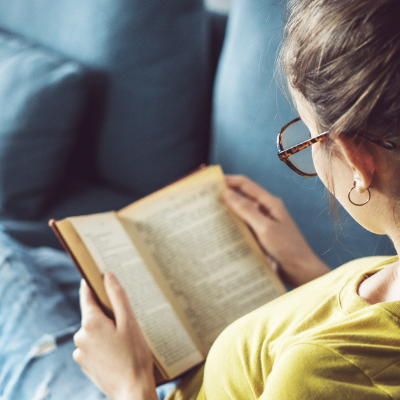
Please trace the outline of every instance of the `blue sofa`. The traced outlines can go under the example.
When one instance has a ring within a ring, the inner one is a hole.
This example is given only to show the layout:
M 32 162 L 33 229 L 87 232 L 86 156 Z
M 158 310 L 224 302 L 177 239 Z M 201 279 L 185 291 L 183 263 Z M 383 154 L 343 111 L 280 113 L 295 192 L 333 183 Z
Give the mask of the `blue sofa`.
M 276 156 L 276 135 L 280 128 L 296 116 L 274 77 L 276 55 L 279 47 L 283 23 L 282 6 L 271 0 L 234 0 L 228 17 L 205 10 L 201 0 L 0 0 L 0 221 L 11 235 L 26 244 L 34 246 L 60 246 L 47 225 L 48 219 L 117 209 L 179 178 L 203 163 L 220 163 L 226 173 L 246 174 L 286 202 L 287 206 L 315 251 L 332 267 L 358 256 L 377 254 L 393 254 L 394 250 L 388 238 L 373 235 L 359 227 L 344 213 L 336 230 L 323 186 L 317 178 L 308 179 L 295 176 Z

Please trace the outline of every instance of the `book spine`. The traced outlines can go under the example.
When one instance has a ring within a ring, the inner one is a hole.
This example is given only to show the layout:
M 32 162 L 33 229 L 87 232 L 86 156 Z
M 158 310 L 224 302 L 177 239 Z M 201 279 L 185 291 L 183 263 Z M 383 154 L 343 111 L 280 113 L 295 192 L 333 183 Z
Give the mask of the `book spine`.
M 79 272 L 81 276 L 86 282 L 91 290 L 97 302 L 104 313 L 111 319 L 115 321 L 114 315 L 111 309 L 110 309 L 103 304 L 98 296 L 86 274 L 68 245 L 60 232 L 57 227 L 57 221 L 53 219 L 49 220 L 49 225 L 52 229 L 59 240 L 64 249 L 68 254 L 71 258 Z

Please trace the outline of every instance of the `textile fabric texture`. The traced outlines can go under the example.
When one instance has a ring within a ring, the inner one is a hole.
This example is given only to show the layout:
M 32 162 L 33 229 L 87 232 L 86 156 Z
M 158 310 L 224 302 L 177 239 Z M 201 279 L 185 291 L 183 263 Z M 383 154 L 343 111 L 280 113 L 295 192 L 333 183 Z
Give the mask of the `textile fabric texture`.
M 63 172 L 77 135 L 77 127 L 85 97 L 84 73 L 82 68 L 77 62 L 64 59 L 60 56 L 45 49 L 29 43 L 16 36 L 0 31 L 0 214 L 8 216 L 15 216 L 19 218 L 31 218 L 37 216 L 44 207 Z
M 34 249 L 23 246 L 7 237 L 1 230 L 0 232 L 0 399 L 14 400 L 45 400 L 49 399 L 66 400 L 100 400 L 106 398 L 94 384 L 85 376 L 79 365 L 74 362 L 71 354 L 74 350 L 73 335 L 80 328 L 79 291 L 80 276 L 65 252 L 43 247 Z M 175 385 L 175 381 L 157 388 L 158 400 L 162 400 Z
M 82 165 L 90 161 L 98 174 L 99 179 L 118 190 L 130 193 L 136 198 L 142 197 L 183 176 L 207 161 L 211 102 L 212 78 L 210 57 L 209 16 L 201 0 L 150 0 L 142 1 L 120 0 L 23 0 L 16 2 L 0 0 L 0 26 L 28 37 L 82 62 L 90 68 L 104 72 L 105 105 L 94 144 L 92 137 L 80 138 Z

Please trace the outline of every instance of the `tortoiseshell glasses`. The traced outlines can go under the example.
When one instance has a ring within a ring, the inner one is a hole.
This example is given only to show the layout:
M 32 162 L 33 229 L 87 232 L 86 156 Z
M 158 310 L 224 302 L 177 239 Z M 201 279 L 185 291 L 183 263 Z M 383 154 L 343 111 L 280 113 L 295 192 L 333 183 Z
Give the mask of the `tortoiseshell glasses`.
M 312 138 L 309 130 L 300 117 L 290 122 L 283 127 L 279 133 L 277 138 L 278 156 L 280 160 L 286 163 L 293 171 L 302 176 L 307 177 L 312 177 L 317 175 L 313 161 L 312 156 L 311 146 L 328 138 L 329 130 Z M 358 135 L 386 149 L 391 150 L 397 146 L 394 143 L 384 139 L 379 139 L 366 135 Z

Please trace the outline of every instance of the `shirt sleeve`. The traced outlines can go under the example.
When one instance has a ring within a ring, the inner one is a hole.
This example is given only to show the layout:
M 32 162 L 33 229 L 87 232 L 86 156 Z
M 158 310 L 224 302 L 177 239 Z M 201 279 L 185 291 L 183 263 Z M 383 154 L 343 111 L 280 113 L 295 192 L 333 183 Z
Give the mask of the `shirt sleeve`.
M 265 388 L 260 400 L 274 399 L 285 400 L 305 399 L 332 400 L 347 400 L 362 399 L 375 400 L 392 399 L 390 395 L 378 387 L 355 365 L 340 354 L 325 347 L 315 344 L 296 344 L 285 351 L 275 363 L 266 383 Z

